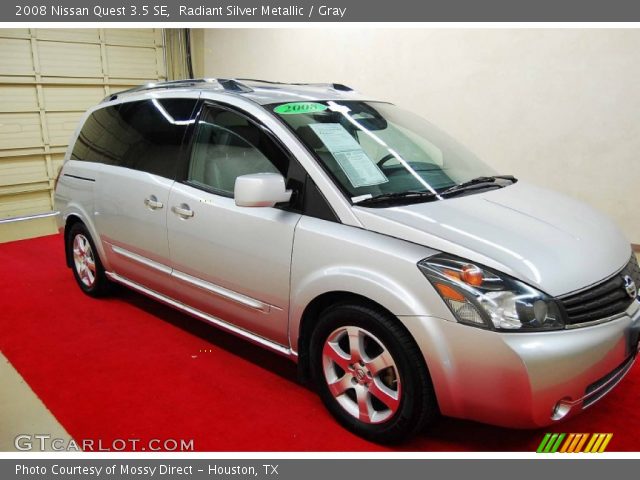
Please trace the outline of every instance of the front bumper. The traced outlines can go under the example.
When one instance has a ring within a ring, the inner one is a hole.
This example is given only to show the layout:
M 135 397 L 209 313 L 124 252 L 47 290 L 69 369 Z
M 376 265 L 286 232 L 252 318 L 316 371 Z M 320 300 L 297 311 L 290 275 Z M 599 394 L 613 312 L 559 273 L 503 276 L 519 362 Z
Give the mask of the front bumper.
M 501 333 L 483 330 L 432 317 L 400 317 L 416 339 L 425 357 L 434 385 L 440 409 L 444 415 L 474 420 L 502 426 L 524 428 L 541 427 L 574 415 L 595 403 L 612 389 L 632 367 L 638 350 L 638 337 L 640 330 L 640 302 L 636 301 L 624 313 L 607 322 L 588 327 L 549 332 L 529 333 Z

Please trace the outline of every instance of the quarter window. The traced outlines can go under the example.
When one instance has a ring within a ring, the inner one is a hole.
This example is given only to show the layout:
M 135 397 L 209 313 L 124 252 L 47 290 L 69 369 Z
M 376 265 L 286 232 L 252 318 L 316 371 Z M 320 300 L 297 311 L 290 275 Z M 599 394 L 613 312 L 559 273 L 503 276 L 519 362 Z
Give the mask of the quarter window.
M 126 103 L 97 110 L 87 119 L 77 140 L 71 156 L 72 159 L 96 162 L 139 170 L 169 178 L 175 178 L 180 159 L 180 149 L 188 125 L 193 122 L 192 113 L 196 103 L 196 99 L 153 99 L 142 101 Z

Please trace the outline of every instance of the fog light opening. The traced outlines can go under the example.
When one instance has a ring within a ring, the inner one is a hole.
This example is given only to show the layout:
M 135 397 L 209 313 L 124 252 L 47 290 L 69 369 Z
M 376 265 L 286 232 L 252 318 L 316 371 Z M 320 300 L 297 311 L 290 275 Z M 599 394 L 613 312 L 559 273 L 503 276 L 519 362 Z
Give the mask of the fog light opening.
M 559 401 L 554 407 L 552 411 L 551 419 L 554 421 L 558 421 L 565 417 L 570 411 L 572 407 L 571 402 L 570 404 L 570 399 L 566 398 Z

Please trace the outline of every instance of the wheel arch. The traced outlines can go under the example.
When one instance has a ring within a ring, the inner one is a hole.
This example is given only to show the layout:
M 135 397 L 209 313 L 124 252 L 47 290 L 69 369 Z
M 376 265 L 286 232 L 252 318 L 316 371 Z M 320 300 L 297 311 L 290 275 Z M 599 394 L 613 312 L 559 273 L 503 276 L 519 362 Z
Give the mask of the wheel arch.
M 68 246 L 68 236 L 71 229 L 75 224 L 80 223 L 86 227 L 94 243 L 99 257 L 105 269 L 109 270 L 110 268 L 106 254 L 103 245 L 95 227 L 91 221 L 81 212 L 74 209 L 66 214 L 64 217 L 64 232 L 63 230 L 65 249 L 65 260 L 68 267 L 72 267 L 72 256 Z
M 86 226 L 86 225 L 82 220 L 79 215 L 73 214 L 69 214 L 65 220 L 64 231 L 65 258 L 67 267 L 72 268 L 72 255 L 69 242 L 69 235 L 72 228 L 75 224 L 80 223 Z
M 410 331 L 399 318 L 383 305 L 363 295 L 349 291 L 343 290 L 336 290 L 322 293 L 309 302 L 305 308 L 300 318 L 297 336 L 298 372 L 300 380 L 306 383 L 310 378 L 310 363 L 309 355 L 311 336 L 321 314 L 327 309 L 334 306 L 342 304 L 355 304 L 369 307 L 379 311 L 385 314 L 404 330 L 413 340 L 418 348 L 420 348 L 415 338 Z M 428 373 L 429 368 L 423 356 L 420 356 Z

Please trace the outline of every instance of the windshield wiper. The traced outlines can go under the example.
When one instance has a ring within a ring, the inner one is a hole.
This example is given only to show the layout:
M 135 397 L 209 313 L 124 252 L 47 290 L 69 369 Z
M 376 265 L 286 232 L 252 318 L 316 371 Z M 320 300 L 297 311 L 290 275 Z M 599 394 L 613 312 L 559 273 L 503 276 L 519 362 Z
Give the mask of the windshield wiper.
M 493 187 L 500 188 L 505 186 L 496 182 L 496 180 L 507 180 L 513 183 L 517 182 L 517 179 L 511 175 L 497 175 L 495 176 L 481 176 L 451 187 L 439 193 L 440 196 L 452 196 L 466 191 L 489 187 Z
M 502 188 L 504 185 L 495 182 L 498 180 L 507 180 L 514 183 L 518 180 L 510 175 L 497 175 L 495 176 L 481 176 L 448 188 L 441 192 L 423 191 L 410 190 L 401 192 L 385 193 L 377 195 L 354 202 L 354 204 L 363 206 L 398 201 L 413 202 L 426 201 L 441 198 L 445 196 L 454 196 L 459 193 L 470 190 L 491 187 Z
M 406 191 L 402 192 L 385 193 L 361 200 L 355 203 L 355 205 L 370 205 L 398 200 L 414 201 L 429 200 L 437 198 L 438 194 L 430 191 Z

